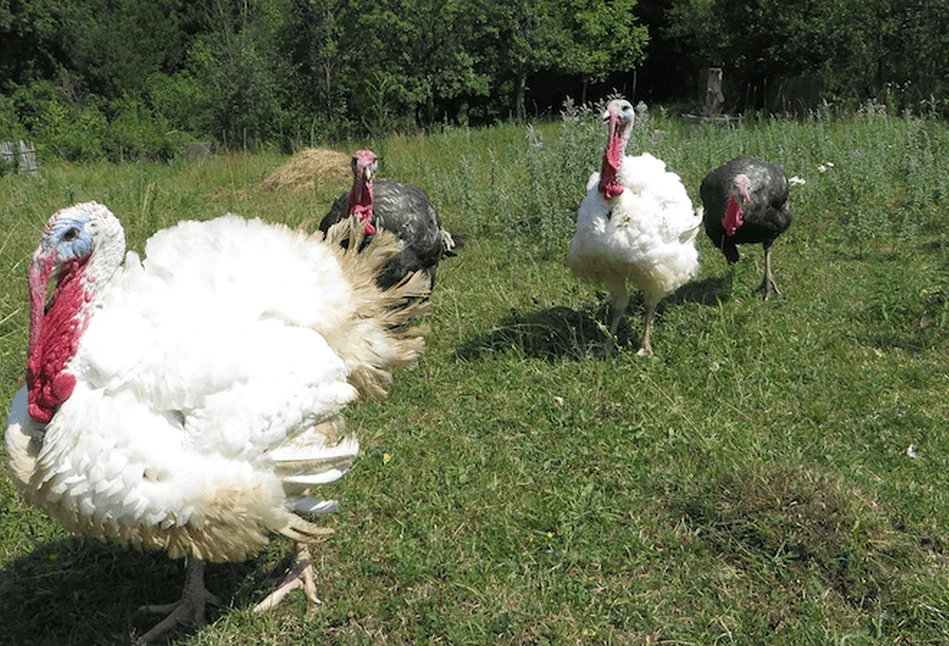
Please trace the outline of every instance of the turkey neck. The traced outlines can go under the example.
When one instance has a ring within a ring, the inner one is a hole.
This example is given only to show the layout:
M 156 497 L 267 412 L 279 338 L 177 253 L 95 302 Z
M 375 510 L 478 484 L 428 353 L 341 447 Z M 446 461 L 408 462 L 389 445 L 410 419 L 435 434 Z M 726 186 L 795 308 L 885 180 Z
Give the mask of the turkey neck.
M 743 224 L 743 214 L 742 203 L 746 204 L 752 200 L 749 191 L 750 182 L 747 176 L 743 174 L 735 175 L 735 187 L 730 194 L 725 215 L 722 222 L 726 234 L 730 237 L 734 236 L 736 232 Z M 736 196 L 737 192 L 744 202 L 739 202 Z
M 373 190 L 372 181 L 357 181 L 354 185 L 349 198 L 348 212 L 352 216 L 356 216 L 363 225 L 365 235 L 371 235 L 375 233 L 375 228 L 372 223 L 373 215 Z
M 69 398 L 75 386 L 76 378 L 65 371 L 66 364 L 74 357 L 93 310 L 97 295 L 118 267 L 124 250 L 124 237 L 120 227 L 121 245 L 109 244 L 101 249 L 95 248 L 86 258 L 74 258 L 57 264 L 54 255 L 38 254 L 34 259 L 30 274 L 31 327 L 26 379 L 29 396 L 28 409 L 30 416 L 39 423 L 48 423 L 59 406 Z M 52 297 L 47 305 L 46 296 L 49 282 L 58 265 L 58 278 Z
M 722 220 L 722 225 L 727 236 L 733 237 L 737 231 L 743 224 L 743 212 L 739 203 L 733 193 L 729 198 L 724 218 Z
M 606 200 L 611 200 L 625 189 L 619 181 L 618 175 L 629 139 L 631 133 L 628 128 L 628 122 L 623 122 L 617 115 L 610 115 L 609 136 L 607 146 L 604 152 L 600 178 L 599 189 Z

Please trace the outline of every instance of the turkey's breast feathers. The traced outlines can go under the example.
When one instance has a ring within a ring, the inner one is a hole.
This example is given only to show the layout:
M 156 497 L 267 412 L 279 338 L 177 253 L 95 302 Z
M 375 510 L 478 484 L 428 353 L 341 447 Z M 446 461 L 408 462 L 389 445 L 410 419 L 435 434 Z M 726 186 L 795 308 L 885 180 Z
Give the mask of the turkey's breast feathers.
M 66 370 L 77 377 L 76 388 L 44 428 L 27 416 L 25 388 L 11 406 L 6 442 L 16 480 L 31 499 L 60 520 L 70 530 L 208 560 L 233 560 L 248 557 L 266 544 L 268 531 L 283 531 L 294 524 L 279 464 L 287 461 L 287 446 L 299 447 L 290 457 L 300 470 L 327 457 L 325 450 L 351 460 L 359 444 L 336 445 L 337 415 L 356 395 L 345 361 L 330 346 L 324 334 L 354 320 L 352 290 L 331 247 L 283 227 L 227 216 L 207 222 L 187 222 L 158 233 L 147 242 L 144 262 L 132 252 L 95 299 L 89 323 Z M 323 482 L 342 475 L 337 465 L 323 471 Z
M 768 246 L 789 227 L 793 219 L 793 211 L 788 201 L 789 193 L 789 183 L 785 172 L 779 165 L 748 156 L 740 156 L 715 169 L 706 175 L 700 187 L 700 194 L 704 207 L 704 224 L 707 234 L 715 246 L 721 248 L 727 242 L 730 248 L 725 252 L 731 262 L 737 261 L 738 257 L 734 244 L 762 243 Z M 750 200 L 741 205 L 743 223 L 735 232 L 734 236 L 727 237 L 722 223 L 730 197 L 736 192 L 734 179 L 739 173 L 748 177 Z
M 647 293 L 648 299 L 655 300 L 679 287 L 697 274 L 699 266 L 694 238 L 700 224 L 687 193 L 678 175 L 667 171 L 664 162 L 647 153 L 624 157 L 619 176 L 625 190 L 608 202 L 598 190 L 599 174 L 594 172 L 588 183 L 588 191 L 579 208 L 576 231 L 570 245 L 567 263 L 579 277 L 596 284 L 626 279 Z

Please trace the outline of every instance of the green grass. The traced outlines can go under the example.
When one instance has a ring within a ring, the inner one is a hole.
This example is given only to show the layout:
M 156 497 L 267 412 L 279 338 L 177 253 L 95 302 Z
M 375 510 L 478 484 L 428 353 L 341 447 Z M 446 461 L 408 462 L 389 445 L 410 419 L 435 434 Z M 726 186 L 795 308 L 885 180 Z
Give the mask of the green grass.
M 387 402 L 355 404 L 347 417 L 364 448 L 353 469 L 332 490 L 342 507 L 327 523 L 337 531 L 319 545 L 316 566 L 322 607 L 309 619 L 301 595 L 263 619 L 250 610 L 282 577 L 291 553 L 281 538 L 253 562 L 208 566 L 208 586 L 225 601 L 206 628 L 172 634 L 179 644 L 406 644 L 425 643 L 808 644 L 945 643 L 949 638 L 949 580 L 945 577 L 949 474 L 946 389 L 949 377 L 949 226 L 949 160 L 949 128 L 941 122 L 894 116 L 872 106 L 846 119 L 748 121 L 733 129 L 685 126 L 656 113 L 639 124 L 629 152 L 652 151 L 682 176 L 694 200 L 704 172 L 741 151 L 775 160 L 808 182 L 792 194 L 798 220 L 775 245 L 772 264 L 784 296 L 765 304 L 752 292 L 763 272 L 759 248 L 746 246 L 733 274 L 704 236 L 700 241 L 702 271 L 696 280 L 662 302 L 653 338 L 655 358 L 635 357 L 643 304 L 636 296 L 619 334 L 620 354 L 606 360 L 595 358 L 609 304 L 606 295 L 574 280 L 563 265 L 576 207 L 606 135 L 584 112 L 563 123 L 538 124 L 532 139 L 518 126 L 395 137 L 376 143 L 385 175 L 421 184 L 439 205 L 448 229 L 469 235 L 466 249 L 440 267 L 426 355 L 414 371 L 401 373 Z M 221 157 L 192 165 L 45 166 L 42 178 L 0 177 L 0 360 L 2 400 L 9 401 L 22 379 L 27 329 L 25 266 L 47 216 L 62 206 L 87 198 L 105 202 L 123 221 L 135 250 L 156 230 L 183 218 L 209 218 L 229 211 L 295 224 L 317 222 L 341 186 L 307 197 L 249 191 L 286 157 L 262 154 Z M 155 621 L 134 613 L 138 605 L 177 599 L 184 576 L 181 565 L 164 557 L 73 537 L 24 501 L 3 477 L 0 496 L 0 644 L 126 644 Z

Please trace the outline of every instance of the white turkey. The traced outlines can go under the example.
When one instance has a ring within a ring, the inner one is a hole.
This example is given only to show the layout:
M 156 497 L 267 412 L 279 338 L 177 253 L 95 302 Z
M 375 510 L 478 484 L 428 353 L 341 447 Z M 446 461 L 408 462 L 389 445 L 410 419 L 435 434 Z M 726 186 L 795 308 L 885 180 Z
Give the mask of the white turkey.
M 770 257 L 772 244 L 792 223 L 793 212 L 789 201 L 789 180 L 781 166 L 748 156 L 739 156 L 708 173 L 702 182 L 700 192 L 704 207 L 704 222 L 706 233 L 716 247 L 721 249 L 730 266 L 739 261 L 738 243 L 761 243 L 764 250 L 765 275 L 757 291 L 762 291 L 765 300 L 769 299 L 772 292 L 781 295 L 771 271 Z
M 337 198 L 318 226 L 324 233 L 333 225 L 349 217 L 355 218 L 363 227 L 364 234 L 369 237 L 379 228 L 393 233 L 404 243 L 401 252 L 392 259 L 379 275 L 378 282 L 382 288 L 397 284 L 407 273 L 423 270 L 434 285 L 437 266 L 442 258 L 455 255 L 454 251 L 459 240 L 442 227 L 438 212 L 425 192 L 417 186 L 387 179 L 374 179 L 378 169 L 378 158 L 371 150 L 359 150 L 353 156 L 351 162 L 354 178 L 351 190 Z
M 204 562 L 242 561 L 260 551 L 274 532 L 292 538 L 300 549 L 292 576 L 257 609 L 274 606 L 288 590 L 302 586 L 311 604 L 317 602 L 306 545 L 326 530 L 305 517 L 334 510 L 336 501 L 319 500 L 313 489 L 343 475 L 359 449 L 355 437 L 342 437 L 342 409 L 357 397 L 382 397 L 391 381 L 391 369 L 413 364 L 424 346 L 420 328 L 406 323 L 423 312 L 428 279 L 418 273 L 391 290 L 378 289 L 373 278 L 399 249 L 394 235 L 378 235 L 358 254 L 337 244 L 348 224 L 331 229 L 328 240 L 231 214 L 205 222 L 188 221 L 158 232 L 147 241 L 144 259 L 126 250 L 123 227 L 106 207 L 91 201 L 58 211 L 47 223 L 29 271 L 31 318 L 26 385 L 12 401 L 5 441 L 12 478 L 28 499 L 74 532 L 168 553 L 189 563 L 181 601 L 143 609 L 170 614 L 139 640 L 147 643 L 179 623 L 203 623 L 205 603 L 213 598 L 203 585 Z M 57 283 L 49 299 L 47 284 Z
M 629 301 L 628 283 L 644 292 L 645 320 L 639 355 L 651 355 L 650 330 L 659 300 L 694 277 L 699 269 L 695 238 L 701 222 L 678 175 L 666 170 L 665 163 L 647 153 L 637 156 L 624 155 L 634 119 L 634 109 L 627 100 L 615 99 L 609 102 L 602 117 L 609 122 L 609 136 L 600 173 L 592 173 L 587 185 L 587 193 L 579 208 L 576 228 L 567 257 L 567 264 L 578 277 L 591 283 L 605 286 L 612 296 L 614 310 L 604 351 L 607 355 L 612 352 L 615 335 Z

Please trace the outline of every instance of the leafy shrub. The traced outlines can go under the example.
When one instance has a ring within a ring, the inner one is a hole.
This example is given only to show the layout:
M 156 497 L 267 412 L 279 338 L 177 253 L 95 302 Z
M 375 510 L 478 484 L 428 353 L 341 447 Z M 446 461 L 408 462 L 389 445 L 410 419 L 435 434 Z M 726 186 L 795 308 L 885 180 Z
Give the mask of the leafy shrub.
M 166 119 L 138 101 L 126 100 L 120 104 L 119 112 L 112 120 L 103 136 L 102 144 L 105 154 L 110 161 L 116 161 L 132 159 L 159 159 L 166 160 L 174 156 L 178 142 L 170 135 L 171 129 Z
M 69 161 L 84 162 L 101 160 L 104 156 L 102 140 L 108 126 L 105 115 L 95 106 L 83 108 L 72 107 L 58 101 L 47 103 L 41 114 L 41 120 L 37 132 L 38 138 L 45 149 L 50 149 L 59 157 Z
M 83 105 L 63 87 L 58 87 L 47 81 L 38 81 L 20 88 L 12 96 L 21 121 L 41 151 L 71 161 L 94 161 L 104 158 L 101 141 L 108 124 L 105 116 L 96 104 Z
M 213 130 L 213 120 L 210 108 L 211 98 L 208 86 L 202 85 L 191 73 L 181 72 L 174 75 L 156 74 L 150 77 L 148 83 L 148 98 L 155 111 L 160 114 L 178 129 L 193 133 L 197 137 L 208 136 Z
M 15 103 L 12 97 L 0 95 L 0 141 L 6 141 L 24 137 L 24 131 L 17 118 L 16 107 Z

